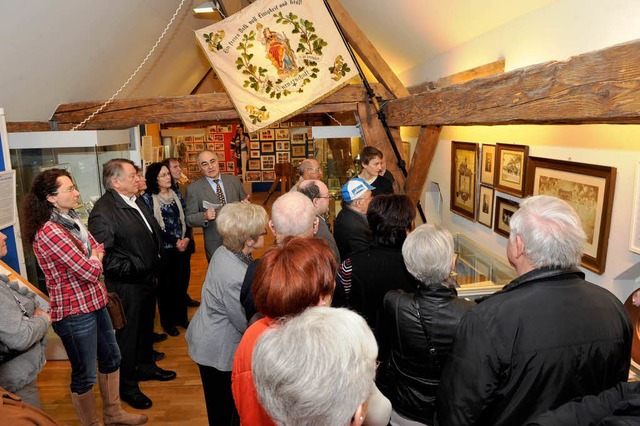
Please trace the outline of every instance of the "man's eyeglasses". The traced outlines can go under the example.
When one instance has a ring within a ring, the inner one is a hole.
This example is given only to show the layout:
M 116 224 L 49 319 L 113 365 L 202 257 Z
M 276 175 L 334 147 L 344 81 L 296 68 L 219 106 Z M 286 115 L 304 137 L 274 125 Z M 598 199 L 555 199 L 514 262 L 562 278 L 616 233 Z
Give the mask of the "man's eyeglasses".
M 333 199 L 334 197 L 330 194 L 326 196 L 316 196 L 315 198 L 329 199 Z

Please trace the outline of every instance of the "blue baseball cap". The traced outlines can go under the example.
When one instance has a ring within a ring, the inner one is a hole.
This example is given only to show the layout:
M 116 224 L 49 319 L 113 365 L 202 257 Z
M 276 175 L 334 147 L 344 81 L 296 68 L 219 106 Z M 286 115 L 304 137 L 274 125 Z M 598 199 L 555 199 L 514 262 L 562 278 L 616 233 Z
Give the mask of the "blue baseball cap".
M 360 197 L 368 190 L 373 190 L 376 188 L 369 184 L 362 178 L 357 177 L 350 180 L 342 187 L 341 191 L 342 199 L 347 202 L 351 202 Z

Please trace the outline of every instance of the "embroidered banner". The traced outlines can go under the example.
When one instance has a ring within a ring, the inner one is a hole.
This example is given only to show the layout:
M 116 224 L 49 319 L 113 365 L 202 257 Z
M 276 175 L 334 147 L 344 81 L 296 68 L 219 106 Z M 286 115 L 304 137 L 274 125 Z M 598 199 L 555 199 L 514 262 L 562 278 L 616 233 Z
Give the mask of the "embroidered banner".
M 349 53 L 323 1 L 319 0 L 258 0 L 239 12 L 211 26 L 195 31 L 196 37 L 233 102 L 248 131 L 253 132 L 296 114 L 342 87 L 358 73 Z

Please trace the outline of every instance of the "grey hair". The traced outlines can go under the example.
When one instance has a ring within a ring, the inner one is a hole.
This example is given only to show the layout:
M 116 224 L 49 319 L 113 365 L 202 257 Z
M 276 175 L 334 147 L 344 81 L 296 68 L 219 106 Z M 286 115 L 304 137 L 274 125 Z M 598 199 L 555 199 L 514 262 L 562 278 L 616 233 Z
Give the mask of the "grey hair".
M 545 267 L 551 267 L 568 268 L 578 266 L 583 253 L 586 236 L 579 217 L 573 208 L 566 202 L 556 197 L 543 195 L 526 198 L 520 205 L 519 209 L 513 213 L 509 223 L 511 231 L 509 239 L 514 244 L 518 235 L 524 243 L 526 257 L 530 264 L 536 268 Z
M 319 197 L 321 191 L 315 180 L 306 180 L 299 183 L 298 187 L 298 191 L 306 196 L 313 201 L 315 199 Z
M 289 192 L 277 198 L 272 207 L 271 212 L 271 218 L 276 234 L 283 236 L 312 236 L 316 215 L 315 207 L 308 197 L 298 192 Z
M 225 205 L 219 212 L 215 220 L 218 232 L 222 236 L 224 246 L 234 253 L 240 252 L 244 247 L 245 242 L 249 239 L 257 240 L 261 234 L 265 231 L 268 219 L 267 211 L 261 206 L 255 204 L 238 202 Z
M 313 161 L 318 161 L 312 158 L 307 158 L 302 161 L 299 166 L 298 170 L 300 175 L 302 176 L 306 170 L 314 166 Z
M 454 255 L 454 244 L 452 235 L 449 231 L 437 225 L 425 224 L 419 226 L 412 232 L 407 237 L 402 247 L 402 253 L 405 265 L 410 274 L 422 283 L 427 284 L 444 281 L 450 274 Z
M 122 180 L 124 177 L 124 171 L 123 164 L 127 163 L 132 165 L 133 167 L 137 169 L 133 161 L 128 159 L 120 158 L 116 158 L 108 161 L 103 165 L 103 186 L 107 189 L 112 190 L 113 186 L 111 181 L 114 177 L 118 180 Z
M 348 425 L 361 404 L 367 400 L 373 390 L 378 349 L 373 333 L 361 316 L 345 308 L 312 307 L 281 325 L 265 331 L 254 348 L 252 359 L 252 369 L 255 387 L 261 404 L 276 423 L 281 426 L 332 425 Z

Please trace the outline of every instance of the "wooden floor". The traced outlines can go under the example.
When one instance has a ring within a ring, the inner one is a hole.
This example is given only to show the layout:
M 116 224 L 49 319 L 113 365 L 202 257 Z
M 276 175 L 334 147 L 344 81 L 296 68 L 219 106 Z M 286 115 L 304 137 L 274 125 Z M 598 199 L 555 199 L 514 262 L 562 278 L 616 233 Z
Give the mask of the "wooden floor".
M 153 402 L 151 409 L 138 411 L 149 416 L 149 424 L 164 425 L 187 425 L 191 426 L 208 425 L 203 392 L 198 368 L 188 354 L 184 330 L 180 328 L 181 334 L 176 337 L 170 337 L 165 341 L 154 345 L 155 349 L 166 354 L 165 359 L 158 362 L 159 367 L 177 372 L 177 379 L 167 382 L 140 382 L 140 388 Z M 69 387 L 71 371 L 69 361 L 48 361 L 38 378 L 38 385 L 43 409 L 54 418 L 69 425 L 80 425 L 71 402 Z M 196 244 L 196 251 L 191 260 L 191 275 L 189 293 L 192 298 L 200 300 L 201 289 L 208 265 L 204 253 L 202 234 L 194 236 Z M 261 205 L 266 198 L 267 193 L 255 193 L 251 196 L 253 202 Z M 265 240 L 265 248 L 273 245 L 274 237 L 269 230 Z M 275 193 L 270 198 L 266 209 L 270 213 L 270 207 L 279 193 Z M 156 331 L 161 331 L 158 315 L 156 313 Z M 189 319 L 195 314 L 197 308 L 189 308 Z M 99 391 L 96 384 L 94 389 L 100 407 Z M 254 251 L 254 257 L 260 257 L 264 250 Z M 136 411 L 127 405 L 123 404 L 128 411 Z

